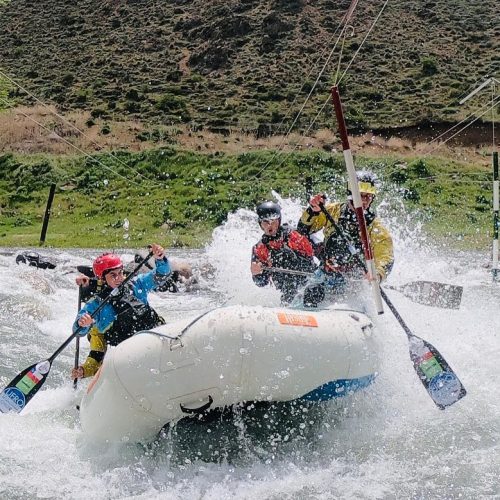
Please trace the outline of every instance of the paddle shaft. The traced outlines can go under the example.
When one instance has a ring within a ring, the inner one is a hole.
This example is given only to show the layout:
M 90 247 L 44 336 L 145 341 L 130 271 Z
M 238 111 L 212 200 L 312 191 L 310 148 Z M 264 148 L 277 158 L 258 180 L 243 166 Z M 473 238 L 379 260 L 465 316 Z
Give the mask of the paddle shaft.
M 80 341 L 80 337 L 76 337 L 75 359 L 74 364 L 74 368 L 77 369 L 79 365 L 79 355 Z M 80 311 L 82 303 L 82 285 L 79 285 L 78 290 L 78 312 Z M 73 386 L 75 390 L 76 389 L 78 384 L 78 378 L 74 378 L 73 382 Z
M 308 277 L 312 277 L 314 274 L 313 272 L 297 270 L 288 269 L 272 267 L 266 267 L 262 270 L 273 273 L 281 273 L 295 275 Z
M 151 251 L 129 275 L 125 278 L 123 282 L 108 295 L 101 303 L 98 307 L 90 316 L 94 318 L 104 307 L 118 292 L 121 289 L 129 282 L 133 279 L 143 265 L 152 257 L 153 253 Z M 56 350 L 48 360 L 52 365 L 52 362 L 79 333 L 83 327 L 78 327 L 76 331 Z
M 46 381 L 54 360 L 79 333 L 83 329 L 79 326 L 76 330 L 48 359 L 34 364 L 20 372 L 3 390 L 0 394 L 0 412 L 5 413 L 13 411 L 19 414 L 25 407 Z M 125 280 L 106 297 L 99 306 L 90 316 L 95 317 L 109 301 L 124 286 L 135 276 L 142 266 L 153 254 L 151 251 L 139 264 L 125 279 Z
M 337 234 L 345 243 L 355 261 L 361 268 L 365 273 L 369 273 L 366 265 L 360 257 L 358 253 L 356 252 L 354 244 L 326 209 L 323 203 L 319 204 L 321 210 L 327 219 L 333 226 Z

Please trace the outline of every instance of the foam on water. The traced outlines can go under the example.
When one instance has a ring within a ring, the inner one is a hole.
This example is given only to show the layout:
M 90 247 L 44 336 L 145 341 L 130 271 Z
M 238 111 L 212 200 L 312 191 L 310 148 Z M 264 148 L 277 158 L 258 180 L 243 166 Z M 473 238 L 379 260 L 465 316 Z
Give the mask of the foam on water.
M 44 498 L 225 499 L 299 499 L 500 498 L 498 471 L 500 467 L 500 386 L 498 382 L 500 285 L 493 284 L 483 264 L 487 256 L 471 253 L 455 253 L 435 247 L 423 237 L 418 224 L 392 204 L 379 207 L 395 238 L 396 263 L 389 282 L 397 286 L 412 280 L 438 281 L 465 286 L 461 310 L 445 310 L 417 304 L 395 291 L 386 291 L 411 330 L 434 345 L 451 365 L 467 389 L 467 397 L 443 412 L 437 409 L 419 381 L 409 360 L 407 336 L 388 310 L 375 320 L 382 340 L 381 371 L 374 385 L 350 398 L 318 405 L 279 404 L 274 408 L 244 412 L 200 426 L 187 421 L 166 429 L 164 436 L 148 446 L 97 447 L 86 442 L 75 407 L 88 382 L 81 383 L 75 393 L 68 377 L 75 351 L 71 346 L 56 359 L 46 384 L 21 415 L 0 415 L 0 495 L 2 499 Z M 64 272 L 33 270 L 14 264 L 14 256 L 0 255 L 0 348 L 0 382 L 3 386 L 25 367 L 48 356 L 69 336 L 77 305 L 74 268 L 78 264 L 89 264 L 96 252 L 54 251 L 50 254 L 64 263 Z M 151 295 L 151 302 L 168 321 L 227 302 L 232 303 L 279 305 L 278 291 L 259 288 L 253 284 L 249 270 L 251 247 L 261 236 L 254 213 L 242 209 L 230 215 L 226 224 L 214 231 L 213 240 L 203 252 L 175 252 L 191 261 L 201 278 L 197 290 Z M 291 200 L 282 200 L 284 220 L 296 221 L 302 208 Z M 87 352 L 87 342 L 82 341 L 82 358 Z

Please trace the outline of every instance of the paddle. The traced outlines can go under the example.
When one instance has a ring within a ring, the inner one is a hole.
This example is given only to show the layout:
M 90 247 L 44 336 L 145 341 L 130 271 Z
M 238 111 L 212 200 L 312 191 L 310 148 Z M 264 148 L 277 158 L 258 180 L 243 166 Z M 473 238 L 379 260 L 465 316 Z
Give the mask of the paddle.
M 414 281 L 398 286 L 385 285 L 385 288 L 398 291 L 415 302 L 425 305 L 436 307 L 454 309 L 459 309 L 462 297 L 463 287 L 459 286 L 429 281 Z
M 76 339 L 75 357 L 74 364 L 74 368 L 77 369 L 79 365 L 79 353 L 80 343 L 80 339 L 79 335 Z M 82 299 L 82 287 L 83 286 L 79 285 L 78 290 L 78 313 L 81 309 Z M 73 388 L 76 389 L 78 384 L 78 378 L 73 379 Z
M 80 332 L 83 327 L 79 327 L 49 358 L 34 364 L 25 369 L 16 376 L 7 386 L 0 395 L 0 412 L 4 413 L 13 412 L 17 413 L 21 412 L 45 382 L 54 360 Z M 120 289 L 124 287 L 138 272 L 142 266 L 154 253 L 150 252 L 117 288 L 113 289 L 111 293 L 104 299 L 96 310 L 91 315 L 92 318 L 96 316 L 111 299 L 119 293 Z
M 437 282 L 425 281 L 415 281 L 399 286 L 384 285 L 384 288 L 399 291 L 406 297 L 420 304 L 443 308 L 454 309 L 459 309 L 463 290 L 464 287 Z M 314 276 L 313 272 L 297 270 L 291 270 L 273 267 L 266 267 L 265 271 L 273 273 L 279 273 L 296 275 L 308 277 Z
M 345 162 L 349 176 L 349 184 L 352 194 L 352 201 L 358 224 L 365 260 L 363 261 L 357 253 L 353 253 L 354 258 L 374 281 L 372 288 L 378 313 L 382 313 L 382 300 L 388 306 L 404 330 L 409 341 L 410 356 L 415 370 L 431 398 L 441 410 L 455 403 L 465 395 L 466 391 L 458 378 L 440 354 L 435 348 L 412 333 L 378 283 L 374 259 L 367 230 L 358 183 L 357 175 L 355 170 L 339 93 L 338 86 L 334 85 L 331 90 L 331 94 L 340 133 Z M 346 243 L 349 250 L 351 245 L 349 239 L 343 232 L 322 204 L 320 204 L 320 208 L 335 229 L 338 234 Z
M 382 298 L 406 333 L 409 343 L 409 353 L 415 370 L 426 390 L 438 408 L 443 409 L 453 404 L 466 395 L 466 390 L 449 365 L 434 346 L 412 333 L 388 297 L 384 290 L 380 289 Z M 348 237 L 342 230 L 321 202 L 320 208 L 339 236 L 349 248 L 353 248 L 352 243 Z M 360 267 L 366 272 L 366 265 L 357 253 L 352 252 L 352 256 Z

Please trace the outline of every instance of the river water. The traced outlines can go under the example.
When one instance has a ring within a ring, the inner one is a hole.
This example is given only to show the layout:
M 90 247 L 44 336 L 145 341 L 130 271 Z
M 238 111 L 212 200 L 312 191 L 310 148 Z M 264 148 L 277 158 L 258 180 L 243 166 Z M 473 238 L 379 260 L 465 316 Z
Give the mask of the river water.
M 74 344 L 59 355 L 44 386 L 20 415 L 0 414 L 0 499 L 6 499 L 256 499 L 467 499 L 500 498 L 500 389 L 498 365 L 500 350 L 498 307 L 500 292 L 484 266 L 488 256 L 471 253 L 458 253 L 434 246 L 421 235 L 417 224 L 387 212 L 387 220 L 395 237 L 397 261 L 389 282 L 396 286 L 418 278 L 465 286 L 460 310 L 439 309 L 414 303 L 397 292 L 387 292 L 414 333 L 435 345 L 467 387 L 468 396 L 443 412 L 437 409 L 417 378 L 409 358 L 407 337 L 389 311 L 374 320 L 382 342 L 380 373 L 372 387 L 344 399 L 303 408 L 288 404 L 220 418 L 202 426 L 185 420 L 168 429 L 151 445 L 94 446 L 87 443 L 82 433 L 76 408 L 87 382 L 74 391 L 68 373 L 74 362 Z M 76 265 L 90 264 L 97 251 L 44 250 L 40 253 L 57 261 L 56 270 L 39 270 L 14 263 L 18 249 L 2 249 L 0 256 L 0 384 L 3 388 L 22 369 L 51 355 L 69 335 L 77 307 Z M 226 303 L 279 305 L 278 292 L 254 287 L 249 272 L 250 249 L 260 235 L 253 214 L 241 209 L 213 233 L 213 240 L 204 250 L 168 252 L 192 263 L 199 283 L 178 293 L 151 294 L 151 303 L 168 321 Z M 285 215 L 295 221 L 300 209 L 294 203 L 285 204 Z M 82 339 L 82 357 L 86 355 L 88 344 Z M 122 252 L 126 260 L 134 256 L 130 251 Z

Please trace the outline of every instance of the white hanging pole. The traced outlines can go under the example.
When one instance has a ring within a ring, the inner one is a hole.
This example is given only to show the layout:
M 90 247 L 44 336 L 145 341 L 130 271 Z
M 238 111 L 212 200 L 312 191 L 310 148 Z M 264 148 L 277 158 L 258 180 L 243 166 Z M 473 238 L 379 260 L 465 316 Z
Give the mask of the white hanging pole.
M 500 222 L 499 217 L 499 207 L 500 203 L 499 188 L 498 161 L 498 152 L 495 151 L 496 146 L 495 135 L 495 109 L 494 102 L 496 95 L 496 85 L 500 83 L 495 77 L 488 78 L 459 102 L 460 106 L 478 93 L 488 85 L 492 85 L 492 102 L 491 106 L 492 118 L 492 141 L 493 149 L 492 153 L 493 167 L 493 232 L 492 255 L 492 273 L 493 281 L 497 281 L 500 275 L 499 270 L 499 240 L 498 238 Z
M 499 270 L 498 266 L 499 262 L 499 244 L 498 237 L 500 221 L 499 218 L 499 189 L 498 166 L 498 152 L 493 152 L 493 240 L 492 263 L 492 274 L 494 282 L 498 280 Z
M 459 102 L 460 105 L 464 104 L 467 101 L 479 92 L 485 87 L 491 83 L 492 79 L 493 78 L 489 78 L 486 80 L 480 85 Z

